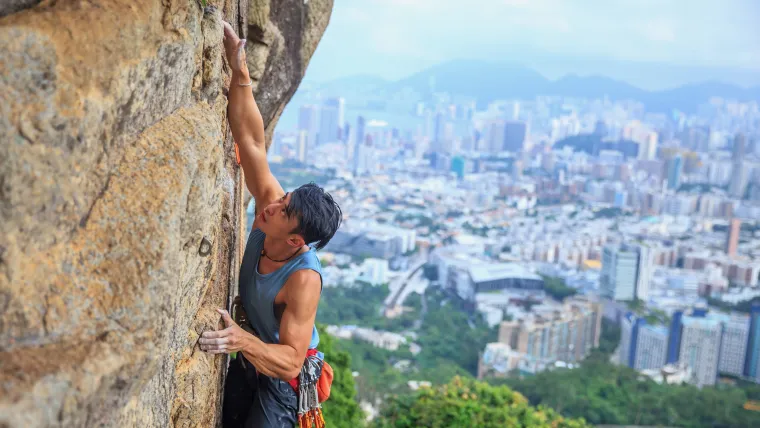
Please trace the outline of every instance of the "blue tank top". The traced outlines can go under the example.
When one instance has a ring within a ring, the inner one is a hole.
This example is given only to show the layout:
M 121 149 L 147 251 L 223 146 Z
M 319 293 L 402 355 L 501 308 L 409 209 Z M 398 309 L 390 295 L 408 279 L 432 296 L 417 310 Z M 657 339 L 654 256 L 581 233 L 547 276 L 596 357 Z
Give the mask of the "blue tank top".
M 263 342 L 271 344 L 279 344 L 279 332 L 280 324 L 274 314 L 274 302 L 277 295 L 293 272 L 304 269 L 310 269 L 316 271 L 322 280 L 321 265 L 314 248 L 297 256 L 272 273 L 260 275 L 258 266 L 264 241 L 266 235 L 258 228 L 251 231 L 245 250 L 240 270 L 239 285 L 239 291 L 242 303 L 251 325 Z M 314 325 L 309 349 L 315 349 L 319 343 L 319 337 L 316 327 Z

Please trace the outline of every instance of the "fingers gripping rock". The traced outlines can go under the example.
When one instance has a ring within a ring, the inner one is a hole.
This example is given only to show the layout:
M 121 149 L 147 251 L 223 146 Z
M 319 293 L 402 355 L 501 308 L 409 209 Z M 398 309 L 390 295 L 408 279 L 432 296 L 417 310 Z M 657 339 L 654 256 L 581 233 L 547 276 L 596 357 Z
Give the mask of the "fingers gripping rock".
M 223 22 L 221 12 L 212 5 L 204 9 L 203 19 L 201 23 L 201 27 L 203 38 L 203 65 L 201 73 L 201 93 L 203 98 L 211 105 L 219 94 L 222 86 L 222 77 L 221 73 L 224 51 L 222 42 L 223 34 Z

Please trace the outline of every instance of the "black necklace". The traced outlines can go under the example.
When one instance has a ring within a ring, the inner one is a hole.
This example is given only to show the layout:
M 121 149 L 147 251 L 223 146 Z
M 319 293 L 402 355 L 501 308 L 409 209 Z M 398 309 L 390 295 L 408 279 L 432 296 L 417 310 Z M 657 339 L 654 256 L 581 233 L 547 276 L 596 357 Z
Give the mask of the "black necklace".
M 270 257 L 266 254 L 266 251 L 265 251 L 262 246 L 261 256 L 262 255 L 272 261 L 278 263 L 280 263 L 288 261 L 301 251 L 301 248 L 298 248 L 292 255 L 287 258 L 283 260 L 275 260 Z

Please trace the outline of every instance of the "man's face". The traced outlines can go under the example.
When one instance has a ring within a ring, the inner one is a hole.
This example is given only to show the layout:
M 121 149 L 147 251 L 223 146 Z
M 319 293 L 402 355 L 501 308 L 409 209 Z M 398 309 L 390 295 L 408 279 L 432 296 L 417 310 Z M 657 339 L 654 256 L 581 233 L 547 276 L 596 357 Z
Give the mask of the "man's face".
M 290 219 L 286 213 L 286 209 L 290 201 L 292 194 L 286 193 L 283 197 L 272 202 L 260 212 L 257 219 L 261 230 L 267 235 L 279 239 L 286 239 L 298 237 L 298 235 L 291 232 L 298 227 L 298 219 L 294 216 Z

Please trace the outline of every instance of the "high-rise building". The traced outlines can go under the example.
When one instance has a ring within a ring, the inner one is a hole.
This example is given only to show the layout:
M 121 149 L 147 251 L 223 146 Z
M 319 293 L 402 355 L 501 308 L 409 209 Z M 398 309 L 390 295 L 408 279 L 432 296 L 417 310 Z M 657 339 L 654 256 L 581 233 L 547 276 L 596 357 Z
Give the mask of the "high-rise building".
M 679 155 L 677 155 L 668 161 L 667 175 L 668 179 L 668 189 L 678 189 L 680 186 L 682 170 L 683 170 L 683 158 Z
M 632 313 L 628 313 L 621 321 L 621 341 L 619 350 L 620 364 L 639 370 L 659 369 L 666 364 L 668 345 L 668 329 L 663 326 L 648 325 L 644 318 L 638 317 Z
M 645 245 L 639 245 L 637 248 L 639 257 L 638 260 L 636 286 L 636 298 L 643 300 L 647 300 L 649 296 L 650 284 L 654 267 L 654 257 L 655 255 L 653 249 Z
M 648 298 L 649 284 L 654 263 L 653 252 L 647 247 L 641 246 L 637 247 L 625 245 L 619 246 L 608 245 L 604 247 L 602 257 L 602 271 L 600 277 L 600 286 L 603 295 L 614 300 L 633 300 L 637 298 L 645 300 Z
M 730 224 L 728 231 L 725 250 L 727 255 L 732 256 L 736 255 L 741 227 L 741 220 L 737 218 L 732 218 Z
M 608 133 L 608 127 L 606 123 L 602 120 L 598 120 L 595 124 L 593 134 L 600 137 L 606 137 Z
M 656 159 L 657 146 L 658 142 L 658 134 L 649 127 L 637 120 L 635 120 L 628 123 L 623 129 L 622 134 L 622 138 L 635 142 L 638 146 L 638 153 L 637 158 L 641 160 L 652 160 Z
M 307 140 L 306 144 L 315 147 L 317 143 L 317 139 L 319 127 L 319 107 L 312 105 L 304 105 L 300 108 L 299 115 L 298 131 L 306 131 Z
M 749 318 L 747 315 L 734 314 L 724 324 L 724 329 L 721 343 L 719 367 L 719 372 L 735 376 L 742 376 L 744 371 L 750 327 Z
M 734 163 L 743 161 L 746 151 L 746 137 L 742 134 L 737 134 L 734 139 L 733 143 L 732 154 L 732 160 Z
M 718 316 L 709 316 L 705 310 L 694 310 L 690 316 L 683 316 L 679 356 L 679 361 L 686 364 L 692 369 L 695 378 L 690 382 L 699 387 L 714 385 L 716 381 L 720 362 L 720 348 L 723 332 L 724 321 Z
M 465 167 L 465 159 L 460 156 L 456 156 L 452 158 L 451 165 L 451 171 L 457 174 L 457 178 L 461 179 L 464 177 Z
M 340 129 L 344 123 L 344 105 L 345 103 L 343 98 L 328 98 L 323 104 L 320 114 L 320 122 L 318 144 L 322 145 L 339 141 Z
M 504 374 L 520 365 L 548 365 L 556 361 L 561 361 L 571 363 L 579 361 L 588 355 L 592 349 L 598 346 L 602 313 L 601 304 L 583 299 L 567 299 L 562 310 L 550 309 L 544 311 L 538 310 L 520 321 L 504 321 L 499 326 L 498 342 L 507 346 L 510 351 L 514 353 L 515 361 L 500 371 Z M 491 366 L 484 357 L 486 366 Z
M 747 184 L 747 179 L 748 173 L 746 164 L 742 160 L 733 162 L 729 188 L 729 195 L 735 198 L 742 199 L 745 195 Z
M 752 304 L 749 317 L 749 329 L 744 370 L 744 376 L 748 377 L 755 380 L 755 382 L 760 382 L 760 304 Z
M 505 137 L 505 121 L 498 119 L 500 120 L 494 120 L 486 124 L 486 128 L 484 129 L 483 142 L 481 150 L 494 154 L 501 152 L 503 150 Z
M 438 111 L 435 115 L 433 126 L 433 134 L 431 140 L 431 152 L 443 152 L 446 141 L 445 140 L 447 137 L 447 127 L 448 123 L 444 112 Z
M 527 131 L 527 126 L 525 122 L 519 121 L 506 121 L 504 124 L 504 131 L 503 150 L 511 152 L 520 152 L 524 149 L 524 144 Z
M 602 270 L 600 278 L 600 285 L 603 295 L 615 300 L 632 300 L 635 298 L 636 276 L 638 261 L 638 256 L 637 252 L 624 250 L 619 247 L 607 246 L 603 249 L 602 260 Z
M 681 339 L 683 311 L 678 310 L 674 312 L 671 318 L 671 323 L 669 329 L 667 364 L 674 364 L 679 361 L 680 345 Z
M 298 134 L 296 142 L 296 159 L 302 163 L 306 163 L 308 152 L 308 136 L 307 131 L 301 130 Z
M 638 331 L 636 350 L 632 367 L 638 370 L 659 369 L 665 365 L 667 354 L 668 332 L 666 327 L 645 324 L 641 326 Z
M 362 157 L 362 147 L 365 141 L 365 132 L 366 124 L 365 119 L 362 115 L 357 118 L 357 124 L 355 132 L 354 144 L 353 171 L 354 175 L 359 175 L 360 171 L 360 166 Z
M 651 131 L 649 131 L 644 134 L 638 137 L 637 141 L 639 145 L 638 159 L 645 160 L 655 160 L 656 158 L 658 142 L 658 133 Z

